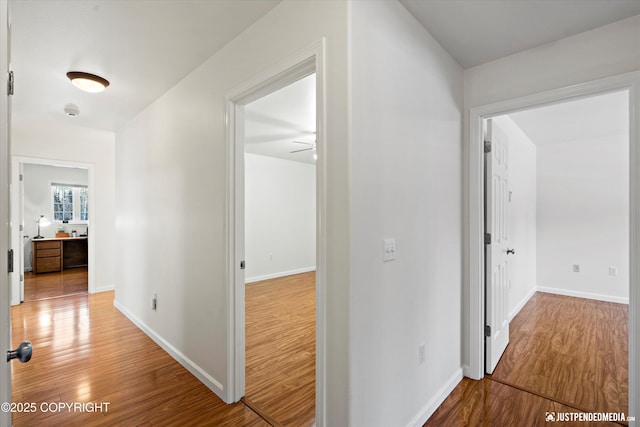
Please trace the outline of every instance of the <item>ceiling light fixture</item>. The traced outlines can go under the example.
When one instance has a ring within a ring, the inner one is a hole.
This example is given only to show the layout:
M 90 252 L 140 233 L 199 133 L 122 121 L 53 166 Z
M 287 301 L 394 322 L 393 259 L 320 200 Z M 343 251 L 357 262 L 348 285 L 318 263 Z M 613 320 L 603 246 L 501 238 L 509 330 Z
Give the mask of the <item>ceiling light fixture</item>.
M 71 71 L 66 74 L 73 84 L 80 89 L 86 92 L 95 93 L 103 91 L 110 84 L 108 80 L 96 75 L 88 73 L 76 71 Z

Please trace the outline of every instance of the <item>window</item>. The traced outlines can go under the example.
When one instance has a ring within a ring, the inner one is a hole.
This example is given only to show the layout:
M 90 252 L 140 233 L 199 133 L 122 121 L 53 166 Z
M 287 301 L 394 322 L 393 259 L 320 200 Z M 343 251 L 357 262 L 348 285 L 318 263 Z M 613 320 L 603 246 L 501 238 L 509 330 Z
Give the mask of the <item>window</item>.
M 88 191 L 86 186 L 59 184 L 52 184 L 51 188 L 53 207 L 53 219 L 57 222 L 82 223 L 88 222 Z

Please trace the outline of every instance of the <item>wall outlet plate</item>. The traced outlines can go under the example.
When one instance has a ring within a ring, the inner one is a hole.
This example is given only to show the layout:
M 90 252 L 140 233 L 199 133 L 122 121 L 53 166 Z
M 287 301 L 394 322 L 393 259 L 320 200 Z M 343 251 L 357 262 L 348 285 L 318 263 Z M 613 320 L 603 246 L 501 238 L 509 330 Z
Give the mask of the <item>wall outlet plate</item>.
M 384 244 L 383 261 L 385 262 L 392 261 L 396 259 L 396 246 L 395 239 L 393 238 L 386 238 L 388 239 L 384 239 Z

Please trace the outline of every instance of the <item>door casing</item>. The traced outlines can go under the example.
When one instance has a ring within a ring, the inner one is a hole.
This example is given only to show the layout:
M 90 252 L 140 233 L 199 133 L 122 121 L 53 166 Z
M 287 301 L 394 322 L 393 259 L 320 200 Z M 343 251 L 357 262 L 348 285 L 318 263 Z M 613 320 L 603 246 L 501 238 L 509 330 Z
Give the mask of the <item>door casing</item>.
M 467 284 L 463 290 L 464 297 L 467 302 L 466 318 L 464 323 L 463 366 L 464 375 L 473 379 L 484 378 L 484 335 L 485 301 L 484 279 L 485 269 L 484 242 L 484 190 L 483 186 L 484 166 L 484 147 L 482 135 L 482 120 L 489 118 L 531 108 L 609 92 L 627 90 L 629 94 L 629 157 L 630 161 L 629 176 L 630 181 L 629 208 L 630 233 L 629 330 L 629 415 L 637 416 L 640 409 L 638 386 L 640 382 L 637 358 L 640 341 L 639 315 L 640 301 L 639 271 L 640 263 L 640 190 L 640 72 L 636 71 L 598 80 L 477 107 L 471 108 L 469 114 L 468 164 L 465 186 L 468 209 L 464 217 L 468 223 L 465 242 L 466 258 L 464 262 Z
M 326 144 L 325 97 L 325 40 L 322 39 L 246 82 L 226 97 L 226 125 L 227 195 L 226 199 L 227 295 L 228 318 L 227 343 L 228 348 L 227 363 L 228 386 L 224 399 L 228 403 L 240 401 L 245 392 L 245 294 L 244 271 L 239 267 L 244 258 L 244 166 L 243 115 L 244 105 L 290 84 L 312 73 L 316 73 L 316 138 L 317 142 L 316 183 L 316 373 L 316 426 L 324 425 L 326 406 L 325 386 L 326 346 L 326 307 L 325 303 L 326 251 L 327 238 L 325 185 L 326 179 L 325 150 Z

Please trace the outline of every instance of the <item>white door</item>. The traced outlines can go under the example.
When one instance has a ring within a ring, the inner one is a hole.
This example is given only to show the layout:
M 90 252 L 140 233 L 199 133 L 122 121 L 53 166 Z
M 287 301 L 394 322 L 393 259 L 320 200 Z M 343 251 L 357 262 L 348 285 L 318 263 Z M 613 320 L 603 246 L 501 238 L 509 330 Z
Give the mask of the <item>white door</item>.
M 11 236 L 9 226 L 10 222 L 9 197 L 10 164 L 9 137 L 9 97 L 6 90 L 7 84 L 7 74 L 9 67 L 9 44 L 8 39 L 9 33 L 8 2 L 0 0 L 0 77 L 0 127 L 0 273 L 0 349 L 0 353 L 11 348 L 10 319 L 10 289 L 11 279 L 8 269 L 7 255 L 10 247 L 10 240 Z M 11 402 L 11 371 L 9 363 L 0 360 L 0 403 Z M 11 426 L 11 411 L 0 410 L 0 427 Z
M 494 370 L 509 342 L 508 281 L 508 255 L 514 251 L 508 247 L 509 239 L 508 202 L 509 187 L 508 162 L 508 141 L 506 135 L 490 119 L 486 121 L 485 141 L 490 141 L 491 149 L 485 156 L 485 213 L 486 231 L 490 236 L 490 243 L 486 244 L 485 293 L 486 302 L 485 359 L 485 369 L 490 375 Z

